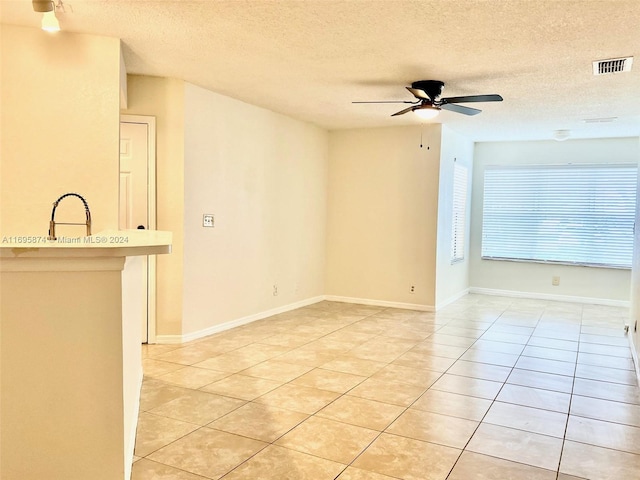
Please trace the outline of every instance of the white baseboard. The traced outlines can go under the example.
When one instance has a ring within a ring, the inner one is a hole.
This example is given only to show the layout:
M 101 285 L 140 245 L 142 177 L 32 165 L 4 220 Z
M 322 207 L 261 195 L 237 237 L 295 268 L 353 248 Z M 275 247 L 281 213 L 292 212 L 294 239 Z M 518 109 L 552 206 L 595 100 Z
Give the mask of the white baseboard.
M 275 315 L 313 304 L 324 300 L 325 296 L 317 296 L 297 302 L 254 314 L 244 317 L 219 324 L 198 331 L 180 335 L 156 335 L 156 342 L 159 344 L 180 344 L 195 340 L 217 333 L 224 331 Z
M 476 287 L 469 287 L 469 294 L 478 294 L 499 296 L 525 298 L 577 303 L 602 305 L 620 307 L 630 307 L 630 301 L 608 299 L 591 297 L 586 297 L 548 294 L 532 292 L 528 292 L 492 289 Z
M 435 310 L 437 311 L 441 309 L 463 297 L 469 294 L 471 289 L 467 288 L 450 297 L 444 301 L 437 304 Z
M 406 309 L 431 312 L 435 311 L 434 307 L 429 305 L 415 304 L 396 302 L 377 300 L 348 297 L 327 295 L 323 298 L 328 301 L 341 302 L 385 307 Z

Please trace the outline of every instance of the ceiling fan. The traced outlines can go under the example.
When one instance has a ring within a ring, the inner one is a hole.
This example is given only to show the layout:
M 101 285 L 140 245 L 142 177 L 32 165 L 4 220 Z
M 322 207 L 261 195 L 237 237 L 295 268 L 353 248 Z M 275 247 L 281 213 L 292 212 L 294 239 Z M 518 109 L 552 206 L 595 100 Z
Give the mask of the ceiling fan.
M 439 98 L 445 85 L 444 82 L 436 80 L 420 80 L 412 83 L 411 87 L 405 87 L 416 97 L 416 101 L 357 101 L 351 103 L 405 103 L 413 105 L 395 113 L 391 116 L 398 116 L 412 111 L 424 119 L 434 118 L 443 109 L 470 116 L 479 114 L 481 110 L 460 105 L 457 103 L 488 102 L 496 102 L 504 100 L 501 96 L 496 94 L 463 96 L 455 97 Z

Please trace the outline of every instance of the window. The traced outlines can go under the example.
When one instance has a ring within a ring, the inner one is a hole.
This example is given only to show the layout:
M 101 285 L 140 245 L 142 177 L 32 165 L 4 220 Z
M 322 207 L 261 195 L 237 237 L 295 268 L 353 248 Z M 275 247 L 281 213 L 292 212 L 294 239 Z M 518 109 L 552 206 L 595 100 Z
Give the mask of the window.
M 617 165 L 507 166 L 492 166 L 485 169 L 482 244 L 482 258 L 531 261 L 623 268 L 631 268 L 636 197 L 637 165 Z
M 456 163 L 454 167 L 453 194 L 452 231 L 451 254 L 451 263 L 455 263 L 464 260 L 465 241 L 466 219 L 467 192 L 468 188 L 468 172 L 467 168 Z

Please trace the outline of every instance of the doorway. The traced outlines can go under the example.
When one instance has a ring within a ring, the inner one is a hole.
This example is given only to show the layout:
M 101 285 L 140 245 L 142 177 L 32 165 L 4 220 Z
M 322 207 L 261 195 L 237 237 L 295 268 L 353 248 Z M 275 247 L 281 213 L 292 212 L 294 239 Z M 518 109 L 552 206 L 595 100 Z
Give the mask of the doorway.
M 121 115 L 120 128 L 120 167 L 119 190 L 119 229 L 156 229 L 156 159 L 155 142 L 156 132 L 155 117 L 127 115 Z M 146 294 L 140 321 L 142 343 L 156 343 L 156 312 L 155 308 L 156 284 L 156 257 L 151 255 L 143 258 L 142 265 L 143 290 Z

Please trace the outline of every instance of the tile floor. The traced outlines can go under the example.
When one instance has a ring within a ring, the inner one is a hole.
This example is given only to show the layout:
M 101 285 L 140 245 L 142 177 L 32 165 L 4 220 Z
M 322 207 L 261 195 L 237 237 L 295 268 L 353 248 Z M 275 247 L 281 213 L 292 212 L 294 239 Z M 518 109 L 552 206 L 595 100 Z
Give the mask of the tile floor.
M 623 326 L 628 312 L 622 308 L 474 295 L 468 295 L 435 314 L 431 313 L 340 303 L 322 302 L 183 345 L 150 345 L 144 347 L 144 380 L 132 480 L 260 479 L 295 480 L 485 479 L 514 480 L 640 479 L 640 392 Z

